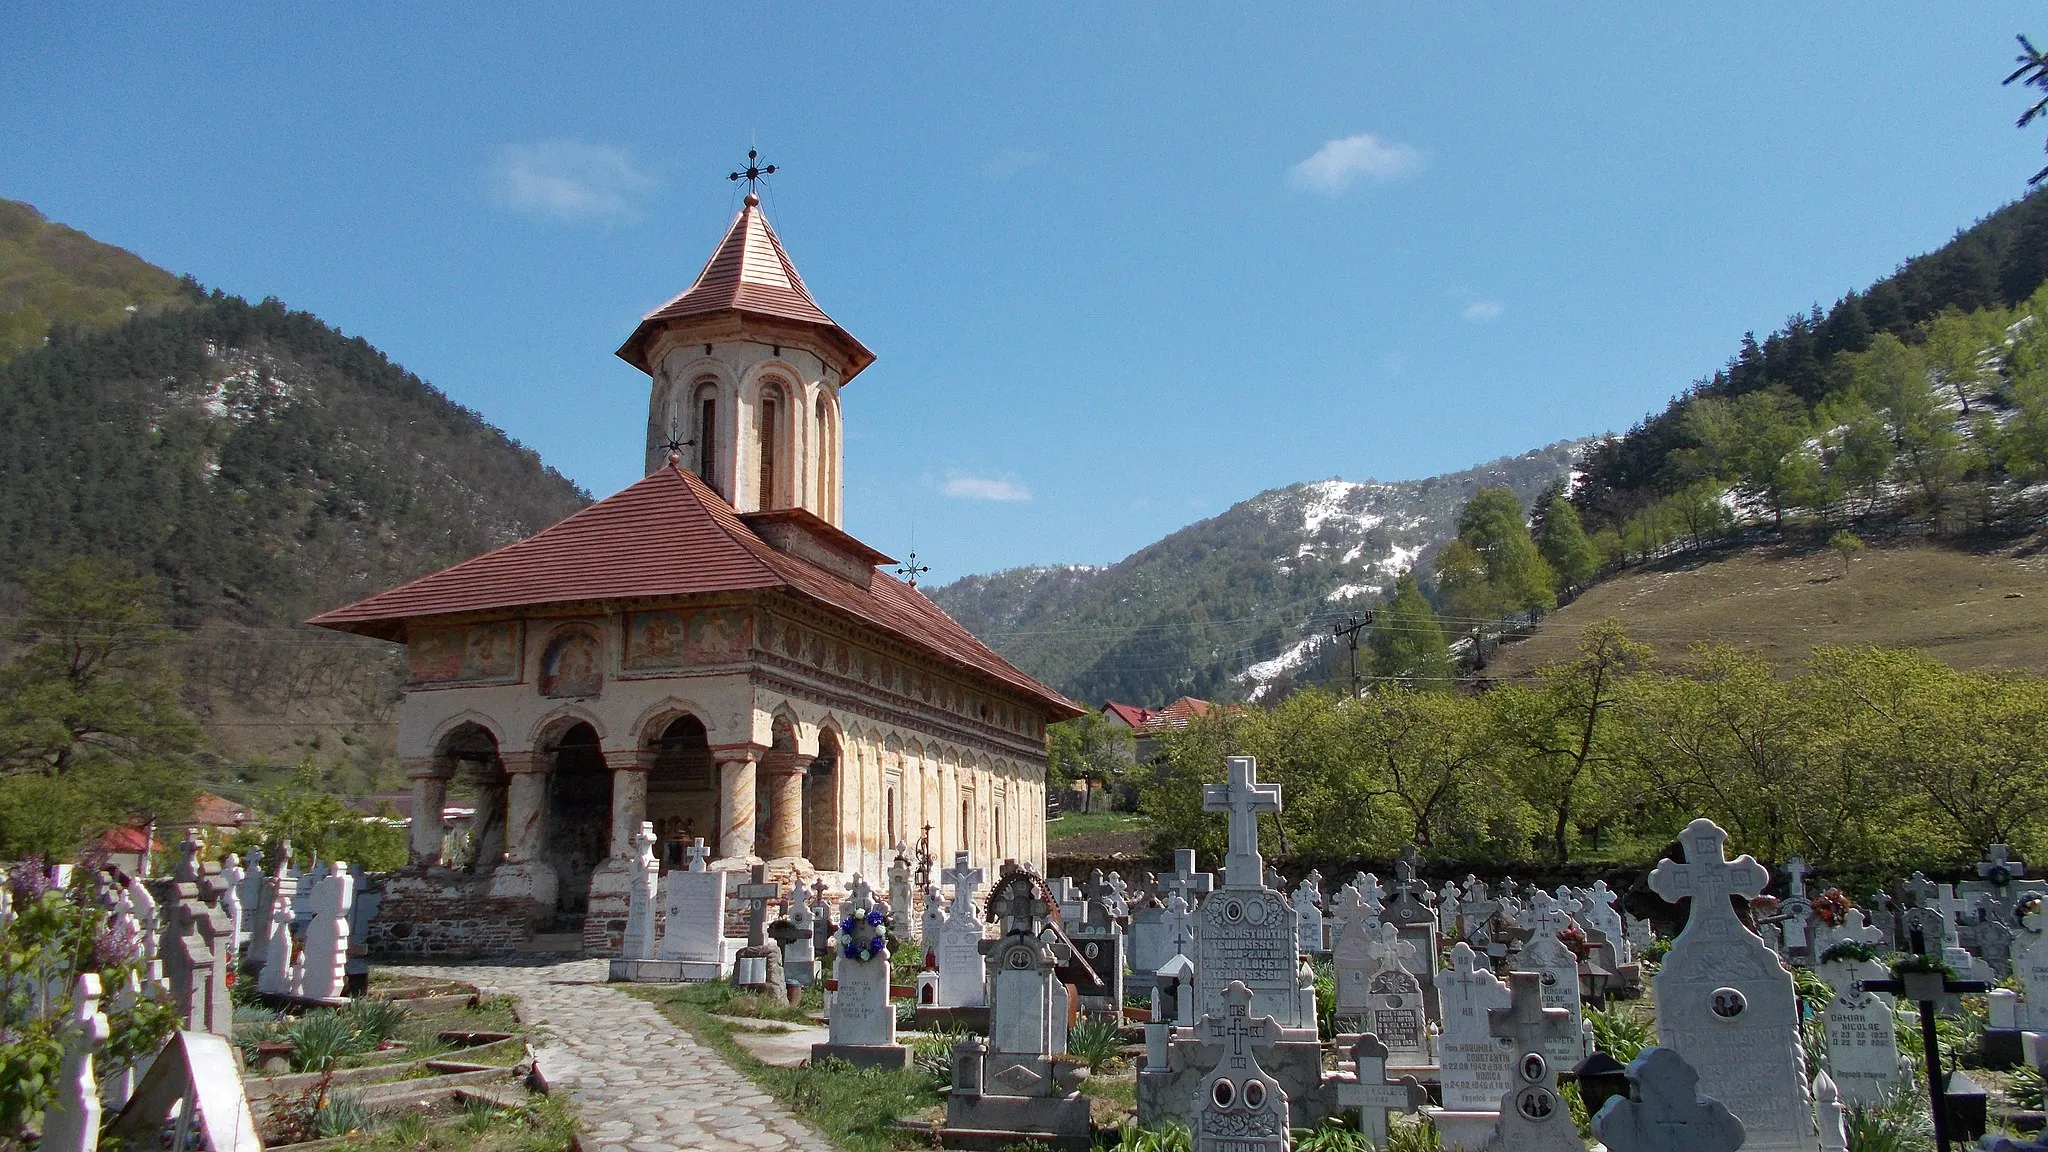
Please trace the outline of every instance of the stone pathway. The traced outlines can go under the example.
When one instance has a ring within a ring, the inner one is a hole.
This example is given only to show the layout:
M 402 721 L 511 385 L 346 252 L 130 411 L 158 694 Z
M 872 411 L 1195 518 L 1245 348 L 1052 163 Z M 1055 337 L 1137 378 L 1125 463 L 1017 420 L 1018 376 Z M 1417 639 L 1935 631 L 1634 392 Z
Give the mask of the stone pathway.
M 604 983 L 608 964 L 601 959 L 530 966 L 407 966 L 391 971 L 471 983 L 486 993 L 510 995 L 519 1002 L 521 1018 L 536 1030 L 535 1045 L 543 1077 L 557 1090 L 566 1089 L 580 1109 L 582 1152 L 666 1152 L 683 1149 L 713 1152 L 775 1152 L 786 1149 L 832 1152 L 834 1145 L 652 1006 Z

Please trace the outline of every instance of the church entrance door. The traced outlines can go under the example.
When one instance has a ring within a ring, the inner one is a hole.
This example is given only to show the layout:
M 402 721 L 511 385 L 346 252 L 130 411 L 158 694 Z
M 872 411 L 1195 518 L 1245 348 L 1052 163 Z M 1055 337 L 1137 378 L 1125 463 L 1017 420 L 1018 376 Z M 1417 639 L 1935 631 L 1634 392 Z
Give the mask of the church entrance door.
M 557 909 L 560 929 L 578 928 L 588 908 L 588 891 L 592 872 L 609 854 L 612 796 L 612 781 L 595 732 L 588 724 L 577 723 L 566 730 L 554 745 L 554 766 L 549 785 L 547 833 L 543 858 L 554 867 L 559 878 Z

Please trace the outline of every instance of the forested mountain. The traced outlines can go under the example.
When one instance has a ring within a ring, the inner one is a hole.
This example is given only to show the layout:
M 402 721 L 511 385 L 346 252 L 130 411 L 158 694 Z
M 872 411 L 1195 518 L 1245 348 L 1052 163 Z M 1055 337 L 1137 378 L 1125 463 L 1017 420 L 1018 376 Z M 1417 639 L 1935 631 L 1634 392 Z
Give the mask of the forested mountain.
M 1290 685 L 1341 676 L 1348 651 L 1331 641 L 1331 625 L 1374 604 L 1399 573 L 1455 534 L 1458 513 L 1472 493 L 1484 486 L 1508 486 L 1527 505 L 1544 489 L 1565 479 L 1583 442 L 1564 442 L 1453 474 L 1393 483 L 1328 480 L 1269 490 L 1156 542 L 1111 567 L 1037 566 L 966 578 L 926 591 L 937 603 L 1017 665 L 1086 703 L 1114 699 L 1157 704 L 1187 694 L 1210 698 L 1266 697 Z
M 0 363 L 25 349 L 39 346 L 52 326 L 107 327 L 136 314 L 153 312 L 204 298 L 194 285 L 146 262 L 126 250 L 98 242 L 81 232 L 46 220 L 34 207 L 19 201 L 0 199 Z
M 256 304 L 191 285 L 7 202 L 8 219 L 39 224 L 28 243 L 59 253 L 39 267 L 32 299 L 82 301 L 0 367 L 0 580 L 15 581 L 29 566 L 79 554 L 124 559 L 160 581 L 173 622 L 191 636 L 185 659 L 203 719 L 221 724 L 215 744 L 251 755 L 277 751 L 296 722 L 345 726 L 379 711 L 392 697 L 388 658 L 379 647 L 294 626 L 305 616 L 530 534 L 586 504 L 589 497 L 536 456 L 366 343 L 270 299 Z M 167 284 L 182 296 L 174 307 L 150 293 Z M 65 269 L 79 270 L 74 293 L 60 283 Z
M 1876 336 L 1887 333 L 1913 346 L 1926 341 L 1932 321 L 1946 311 L 1966 313 L 2012 307 L 2026 301 L 2048 278 L 2048 188 L 1998 209 L 1936 251 L 1907 260 L 1891 275 L 1860 292 L 1851 291 L 1824 311 L 1817 305 L 1759 341 L 1747 333 L 1725 368 L 1689 387 L 1662 411 L 1645 418 L 1624 437 L 1607 437 L 1590 447 L 1574 498 L 1590 529 L 1613 526 L 1697 481 L 1703 473 L 1701 422 L 1687 418 L 1701 398 L 1732 400 L 1764 391 L 1785 397 L 1790 411 L 1801 416 L 1853 384 L 1841 354 L 1867 352 Z

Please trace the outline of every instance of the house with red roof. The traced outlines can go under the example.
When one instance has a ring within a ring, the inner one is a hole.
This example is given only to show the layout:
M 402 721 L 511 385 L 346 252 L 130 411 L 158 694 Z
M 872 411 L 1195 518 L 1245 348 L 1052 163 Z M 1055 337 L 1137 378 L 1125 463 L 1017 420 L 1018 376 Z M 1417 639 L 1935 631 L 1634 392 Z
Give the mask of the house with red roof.
M 1135 759 L 1141 763 L 1150 760 L 1158 752 L 1158 739 L 1163 733 L 1185 729 L 1192 721 L 1208 714 L 1216 705 L 1209 701 L 1184 696 L 1162 707 L 1154 708 L 1109 701 L 1102 706 L 1102 715 L 1111 722 L 1130 731 L 1134 740 Z
M 720 869 L 766 863 L 783 880 L 884 875 L 899 845 L 924 841 L 935 859 L 1044 863 L 1046 726 L 1085 711 L 999 657 L 907 582 L 878 569 L 896 562 L 843 530 L 841 391 L 875 356 L 818 307 L 751 193 L 691 287 L 645 317 L 616 354 L 651 378 L 644 479 L 527 539 L 313 618 L 312 624 L 403 644 L 410 676 L 399 719 L 399 751 L 411 783 L 410 813 L 442 814 L 453 792 L 474 809 L 463 852 L 448 853 L 441 819 L 411 820 L 409 867 L 388 885 L 371 946 L 423 954 L 498 950 L 520 931 L 577 931 L 593 954 L 618 946 L 639 832 L 650 823 L 666 868 L 700 842 Z

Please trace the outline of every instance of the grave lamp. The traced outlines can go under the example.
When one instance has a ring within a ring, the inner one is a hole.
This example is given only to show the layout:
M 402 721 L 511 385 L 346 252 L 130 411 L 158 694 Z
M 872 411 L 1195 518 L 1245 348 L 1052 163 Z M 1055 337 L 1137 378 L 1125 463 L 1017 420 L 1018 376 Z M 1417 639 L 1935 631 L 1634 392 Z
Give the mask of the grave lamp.
M 1608 1100 L 1618 1097 L 1628 1099 L 1630 1088 L 1625 1066 L 1605 1051 L 1596 1050 L 1574 1068 L 1572 1073 L 1588 1116 L 1597 1116 Z

